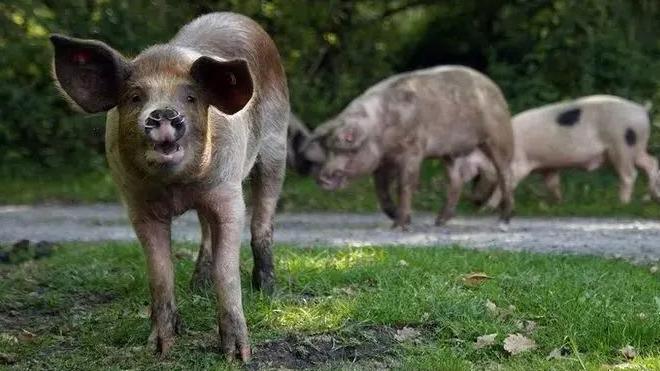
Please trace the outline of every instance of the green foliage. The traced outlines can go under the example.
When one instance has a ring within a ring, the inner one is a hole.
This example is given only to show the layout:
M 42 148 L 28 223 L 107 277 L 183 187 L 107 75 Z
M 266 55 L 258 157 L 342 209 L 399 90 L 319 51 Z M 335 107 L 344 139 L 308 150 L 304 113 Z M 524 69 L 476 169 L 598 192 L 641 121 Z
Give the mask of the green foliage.
M 50 75 L 51 50 L 47 37 L 52 31 L 102 40 L 131 57 L 147 46 L 169 39 L 179 27 L 199 14 L 222 10 L 232 10 L 253 17 L 273 35 L 280 49 L 289 78 L 293 110 L 313 126 L 332 116 L 365 88 L 395 72 L 448 63 L 466 64 L 487 72 L 502 86 L 514 111 L 565 98 L 595 93 L 614 93 L 639 101 L 652 100 L 660 107 L 660 4 L 654 0 L 495 0 L 486 2 L 475 0 L 452 1 L 412 0 L 339 0 L 317 1 L 291 0 L 198 0 L 181 3 L 163 0 L 8 0 L 0 3 L 0 104 L 0 174 L 36 176 L 35 169 L 97 170 L 103 167 L 103 116 L 86 117 L 72 111 L 58 94 Z

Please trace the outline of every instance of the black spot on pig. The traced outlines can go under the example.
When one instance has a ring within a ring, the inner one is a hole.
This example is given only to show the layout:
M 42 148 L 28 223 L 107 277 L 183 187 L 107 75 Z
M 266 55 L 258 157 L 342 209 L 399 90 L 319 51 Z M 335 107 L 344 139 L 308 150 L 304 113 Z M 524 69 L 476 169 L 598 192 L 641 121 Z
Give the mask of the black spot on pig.
M 637 136 L 634 130 L 630 128 L 629 128 L 627 129 L 626 129 L 624 137 L 626 142 L 629 146 L 633 146 L 636 144 L 637 140 Z
M 558 115 L 556 119 L 557 123 L 561 126 L 572 126 L 576 124 L 580 120 L 581 112 L 581 108 L 575 108 L 563 112 Z

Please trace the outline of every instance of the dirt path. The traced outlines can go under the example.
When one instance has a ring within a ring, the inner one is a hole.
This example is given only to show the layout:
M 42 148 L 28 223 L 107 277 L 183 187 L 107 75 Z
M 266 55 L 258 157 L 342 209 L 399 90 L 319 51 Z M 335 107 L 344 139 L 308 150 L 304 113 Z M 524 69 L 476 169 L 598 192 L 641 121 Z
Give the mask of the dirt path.
M 303 213 L 277 215 L 276 242 L 306 246 L 321 245 L 345 246 L 388 245 L 403 245 L 420 246 L 457 244 L 478 249 L 493 248 L 542 252 L 563 252 L 625 258 L 637 262 L 660 261 L 660 221 L 627 219 L 565 218 L 514 218 L 507 232 L 500 230 L 494 218 L 474 217 L 456 219 L 444 228 L 433 227 L 431 215 L 417 214 L 413 221 L 413 230 L 407 233 L 391 231 L 389 221 L 381 214 L 371 214 Z M 9 243 L 22 239 L 54 241 L 135 241 L 134 235 L 120 205 L 90 205 L 86 206 L 0 206 L 0 243 Z M 193 213 L 187 213 L 175 222 L 173 237 L 180 241 L 198 241 L 199 235 L 196 217 Z

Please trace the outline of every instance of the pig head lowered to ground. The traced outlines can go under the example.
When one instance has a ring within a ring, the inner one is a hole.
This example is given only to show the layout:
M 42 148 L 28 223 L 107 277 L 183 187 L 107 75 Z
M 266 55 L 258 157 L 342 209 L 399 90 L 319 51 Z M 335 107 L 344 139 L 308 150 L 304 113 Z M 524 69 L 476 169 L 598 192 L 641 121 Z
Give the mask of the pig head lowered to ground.
M 377 196 L 383 211 L 395 221 L 394 226 L 406 229 L 410 223 L 412 193 L 416 188 L 422 161 L 426 158 L 439 158 L 446 162 L 450 181 L 446 203 L 437 217 L 436 224 L 442 224 L 451 218 L 459 198 L 464 176 L 454 164 L 457 159 L 479 148 L 495 165 L 500 187 L 505 195 L 501 210 L 501 218 L 508 222 L 513 206 L 509 171 L 513 152 L 513 137 L 507 104 L 499 88 L 487 77 L 469 68 L 457 66 L 442 66 L 393 76 L 379 83 L 354 100 L 336 117 L 316 129 L 304 149 L 305 157 L 312 162 L 322 166 L 315 176 L 323 189 L 332 190 L 343 187 L 349 179 L 365 174 L 373 173 Z M 398 206 L 391 199 L 390 187 L 394 181 L 398 186 Z
M 106 151 L 112 174 L 128 210 L 128 214 L 146 255 L 151 297 L 152 340 L 159 352 L 164 353 L 172 346 L 179 324 L 174 295 L 174 277 L 170 248 L 171 219 L 189 209 L 197 210 L 201 225 L 202 242 L 192 283 L 214 282 L 217 296 L 219 329 L 223 352 L 229 356 L 237 355 L 246 361 L 251 355 L 242 306 L 239 266 L 239 250 L 245 210 L 241 181 L 251 173 L 254 199 L 251 230 L 254 267 L 252 282 L 258 288 L 270 290 L 274 281 L 272 250 L 272 221 L 284 174 L 286 157 L 286 129 L 289 117 L 288 91 L 285 76 L 276 46 L 262 28 L 247 17 L 230 13 L 216 13 L 203 16 L 184 26 L 172 40 L 165 44 L 150 47 L 130 61 L 100 41 L 75 39 L 57 35 L 50 37 L 55 49 L 54 71 L 59 84 L 66 95 L 83 110 L 90 113 L 108 111 L 106 131 Z
M 650 133 L 651 121 L 648 108 L 619 97 L 604 95 L 596 95 L 565 102 L 548 105 L 522 112 L 512 119 L 515 141 L 514 159 L 512 163 L 513 187 L 533 171 L 540 172 L 544 177 L 545 183 L 552 195 L 558 202 L 561 198 L 561 192 L 559 170 L 567 168 L 581 168 L 589 171 L 597 169 L 606 162 L 610 163 L 620 178 L 619 198 L 623 204 L 630 201 L 637 174 L 636 166 L 640 168 L 648 175 L 649 193 L 654 200 L 660 201 L 659 177 L 657 160 L 646 152 Z M 502 198 L 497 189 L 488 200 L 487 207 L 496 207 Z M 486 173 L 479 181 L 493 181 L 493 176 Z M 481 163 L 481 167 L 488 168 L 487 164 Z M 480 161 L 487 161 L 484 157 L 480 157 Z

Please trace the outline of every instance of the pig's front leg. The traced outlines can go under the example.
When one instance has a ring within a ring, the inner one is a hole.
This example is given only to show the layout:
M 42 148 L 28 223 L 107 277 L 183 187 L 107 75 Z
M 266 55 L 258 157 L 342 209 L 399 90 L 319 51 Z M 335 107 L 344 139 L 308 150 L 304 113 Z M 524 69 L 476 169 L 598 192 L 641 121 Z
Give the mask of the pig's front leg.
M 245 206 L 240 184 L 230 189 L 215 190 L 208 198 L 204 207 L 204 215 L 210 224 L 213 260 L 213 277 L 216 287 L 219 333 L 222 352 L 230 359 L 236 356 L 246 363 L 249 359 L 251 354 L 246 323 L 243 311 L 241 292 L 241 282 L 239 266 L 239 253 L 244 220 Z
M 413 193 L 417 187 L 419 176 L 421 161 L 422 161 L 421 157 L 409 157 L 399 165 L 398 173 L 399 187 L 399 204 L 397 210 L 397 217 L 392 227 L 394 229 L 400 229 L 403 231 L 409 231 L 411 222 L 412 202 Z
M 175 335 L 180 330 L 180 321 L 176 309 L 174 294 L 174 274 L 171 260 L 170 241 L 170 221 L 163 221 L 147 215 L 136 215 L 131 217 L 136 234 L 142 245 L 146 257 L 151 298 L 151 321 L 152 331 L 149 339 L 155 346 L 156 352 L 162 355 L 166 355 L 174 343 Z
M 393 172 L 389 165 L 385 164 L 380 166 L 374 173 L 374 181 L 375 189 L 378 201 L 383 212 L 392 220 L 397 221 L 397 207 L 391 197 L 390 190 L 391 183 L 394 179 Z

